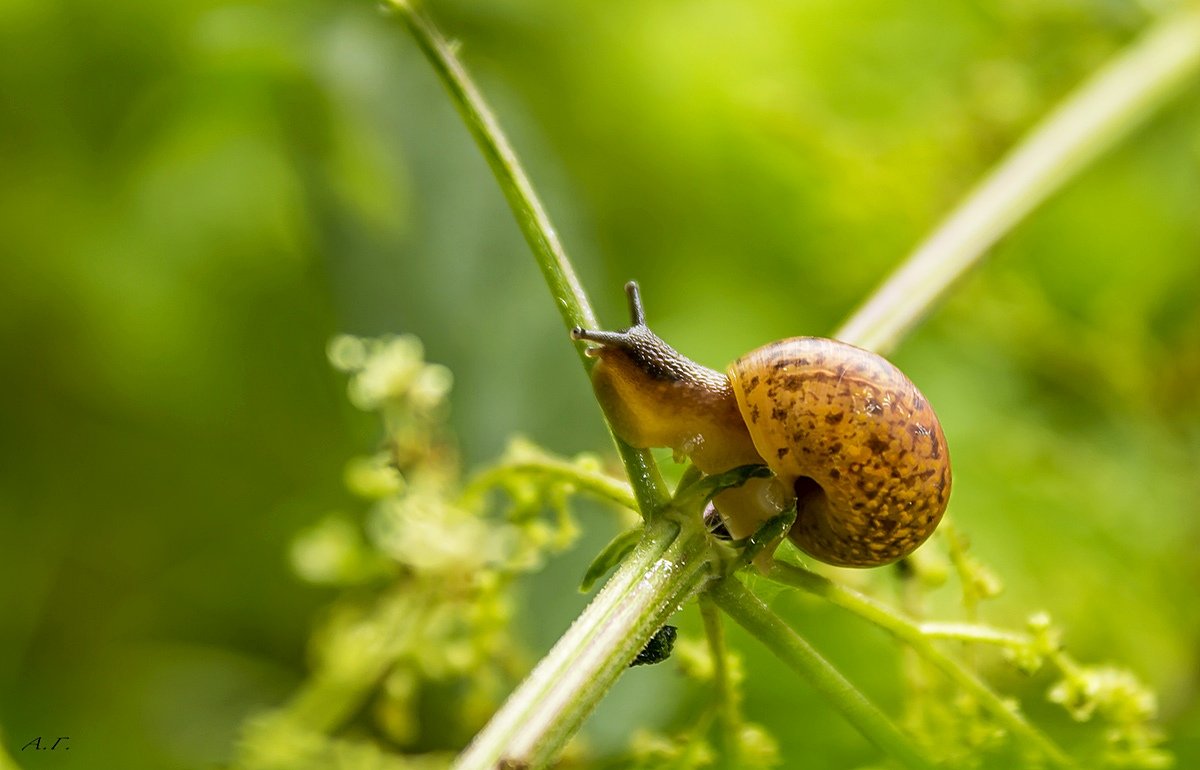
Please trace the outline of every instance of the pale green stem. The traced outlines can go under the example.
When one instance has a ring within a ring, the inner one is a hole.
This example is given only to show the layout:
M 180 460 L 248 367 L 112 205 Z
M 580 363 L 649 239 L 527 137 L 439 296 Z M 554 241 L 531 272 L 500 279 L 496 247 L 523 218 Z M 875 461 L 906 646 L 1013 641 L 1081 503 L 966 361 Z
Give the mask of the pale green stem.
M 889 756 L 914 770 L 930 770 L 938 764 L 919 746 L 911 742 L 889 718 L 806 641 L 785 624 L 735 578 L 730 577 L 715 584 L 708 593 L 716 603 L 740 625 L 744 627 L 784 662 L 806 678 L 814 688 L 868 739 Z
M 858 615 L 908 644 L 914 651 L 939 669 L 963 689 L 975 696 L 983 707 L 989 711 L 1016 736 L 1041 753 L 1058 768 L 1076 768 L 1068 755 L 1047 736 L 1027 721 L 1016 706 L 1002 698 L 961 663 L 941 650 L 923 633 L 920 625 L 898 614 L 891 608 L 867 596 L 800 567 L 777 561 L 766 577 L 772 580 L 808 591 Z
M 739 704 L 739 693 L 735 690 L 728 667 L 728 651 L 726 647 L 724 630 L 717 607 L 706 593 L 700 597 L 699 604 L 713 665 L 714 696 L 717 716 L 717 726 L 714 744 L 718 755 L 718 767 L 736 770 L 739 766 L 738 756 L 740 745 L 741 723 Z
M 946 639 L 970 643 L 986 644 L 1020 650 L 1032 647 L 1033 639 L 1029 635 L 974 623 L 950 622 L 931 622 L 918 623 L 917 628 L 924 637 L 931 639 Z
M 1200 9 L 1192 3 L 1152 26 L 1108 64 L 1099 70 L 1043 120 L 971 193 L 877 290 L 836 333 L 837 338 L 878 352 L 888 351 L 943 297 L 952 284 L 981 260 L 994 243 L 1081 170 L 1123 138 L 1173 96 L 1200 69 Z
M 924 622 L 917 625 L 920 632 L 927 639 L 947 639 L 965 643 L 984 644 L 1012 650 L 1023 651 L 1035 648 L 1035 639 L 1030 635 L 975 623 L 945 622 Z M 1064 674 L 1068 676 L 1078 675 L 1082 666 L 1063 650 L 1054 650 L 1044 653 L 1048 660 Z
M 591 603 L 457 760 L 454 770 L 493 770 L 506 760 L 513 767 L 543 768 L 553 759 L 638 652 L 680 604 L 700 590 L 711 575 L 705 531 L 661 517 L 650 523 L 644 538 Z
M 418 3 L 405 0 L 390 0 L 390 4 L 400 13 L 421 49 L 449 92 L 455 105 L 493 172 L 541 269 L 566 328 L 578 326 L 597 328 L 597 320 L 555 230 L 541 202 L 500 125 L 458 58 L 452 45 L 446 40 L 428 17 L 416 7 Z
M 469 501 L 475 499 L 489 489 L 502 483 L 514 473 L 527 474 L 571 483 L 578 489 L 632 510 L 637 510 L 637 502 L 631 485 L 598 471 L 586 470 L 571 462 L 546 455 L 535 458 L 502 463 L 491 467 L 473 477 L 463 493 L 463 499 Z

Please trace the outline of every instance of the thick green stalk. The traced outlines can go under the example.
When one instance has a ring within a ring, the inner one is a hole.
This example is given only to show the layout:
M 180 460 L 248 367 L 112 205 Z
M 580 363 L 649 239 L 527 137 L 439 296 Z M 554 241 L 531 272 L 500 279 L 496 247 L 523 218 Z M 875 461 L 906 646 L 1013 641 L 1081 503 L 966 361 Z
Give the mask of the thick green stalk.
M 889 756 L 914 770 L 930 770 L 938 764 L 920 747 L 912 743 L 888 717 L 808 643 L 773 613 L 735 578 L 731 577 L 716 583 L 708 593 L 722 609 L 768 647 L 774 654 L 804 677 L 869 740 Z
M 1200 9 L 1191 3 L 1154 25 L 1104 67 L 1099 70 L 1044 119 L 975 189 L 835 333 L 836 338 L 882 353 L 890 349 L 943 297 L 953 283 L 980 261 L 999 238 L 1101 154 L 1110 149 L 1172 97 L 1200 68 Z
M 454 770 L 493 770 L 506 760 L 513 767 L 539 768 L 550 763 L 637 653 L 680 604 L 700 590 L 711 575 L 706 532 L 698 527 L 684 526 L 663 516 L 650 524 L 641 542 L 604 588 L 456 761 Z

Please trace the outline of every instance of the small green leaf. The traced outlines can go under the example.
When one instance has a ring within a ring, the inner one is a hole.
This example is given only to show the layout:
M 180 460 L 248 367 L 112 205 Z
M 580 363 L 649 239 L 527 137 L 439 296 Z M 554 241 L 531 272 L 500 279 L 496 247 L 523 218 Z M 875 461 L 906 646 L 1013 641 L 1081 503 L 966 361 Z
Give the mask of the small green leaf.
M 590 591 L 598 580 L 623 559 L 635 546 L 643 534 L 642 527 L 637 527 L 618 534 L 593 560 L 581 582 L 579 590 L 584 593 Z
M 752 478 L 768 478 L 773 474 L 767 466 L 755 464 L 739 466 L 718 474 L 703 477 L 693 483 L 680 485 L 681 489 L 675 494 L 675 502 L 677 507 L 685 509 L 694 504 L 701 507 L 722 491 L 729 488 L 740 486 Z

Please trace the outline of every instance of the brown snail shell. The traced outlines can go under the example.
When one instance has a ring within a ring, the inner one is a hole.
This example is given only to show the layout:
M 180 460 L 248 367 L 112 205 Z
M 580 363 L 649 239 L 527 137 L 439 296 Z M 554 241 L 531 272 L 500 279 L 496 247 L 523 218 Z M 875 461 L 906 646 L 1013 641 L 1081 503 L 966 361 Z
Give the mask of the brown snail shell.
M 920 391 L 898 368 L 876 354 L 834 340 L 802 336 L 775 342 L 746 354 L 727 369 L 740 410 L 759 455 L 796 498 L 797 517 L 788 537 L 805 552 L 823 561 L 840 566 L 871 566 L 888 563 L 908 554 L 928 538 L 938 524 L 947 505 L 951 484 L 949 456 L 940 423 Z

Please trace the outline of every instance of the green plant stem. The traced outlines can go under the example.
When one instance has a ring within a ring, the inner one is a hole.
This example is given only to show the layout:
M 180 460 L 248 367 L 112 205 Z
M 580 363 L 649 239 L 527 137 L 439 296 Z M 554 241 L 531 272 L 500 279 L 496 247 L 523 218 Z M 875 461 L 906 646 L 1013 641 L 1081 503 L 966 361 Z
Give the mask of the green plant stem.
M 1016 652 L 1032 651 L 1045 657 L 1051 665 L 1057 668 L 1066 676 L 1078 676 L 1083 667 L 1070 655 L 1062 649 L 1040 650 L 1034 638 L 1027 634 L 998 628 L 978 623 L 946 622 L 931 622 L 918 623 L 919 632 L 927 639 L 941 639 L 973 644 L 984 644 Z
M 976 697 L 980 703 L 1014 734 L 1053 763 L 1055 767 L 1067 769 L 1077 767 L 1068 755 L 1047 736 L 1026 720 L 1017 707 L 999 696 L 972 672 L 955 659 L 942 651 L 922 632 L 922 626 L 900 615 L 885 605 L 869 597 L 798 566 L 777 561 L 766 577 L 777 582 L 802 589 L 856 614 L 908 644 L 915 652 L 935 666 L 962 688 Z
M 455 105 L 493 172 L 537 261 L 567 329 L 577 326 L 596 328 L 597 320 L 554 228 L 507 138 L 493 114 L 457 57 L 453 48 L 413 0 L 390 0 L 390 4 L 399 12 L 422 51 L 449 92 Z
M 912 743 L 889 718 L 808 643 L 785 624 L 735 578 L 730 577 L 715 584 L 708 592 L 715 602 L 740 625 L 748 630 L 784 662 L 803 676 L 866 737 L 889 756 L 899 761 L 906 767 L 918 770 L 931 770 L 937 763 L 927 755 L 922 748 Z
M 981 181 L 939 226 L 833 336 L 880 353 L 891 349 L 945 294 L 952 284 L 981 260 L 994 243 L 1081 170 L 1114 145 L 1168 101 L 1200 69 L 1200 8 L 1191 3 L 1155 24 L 1071 94 Z
M 451 99 L 490 167 L 509 205 L 541 271 L 565 327 L 598 328 L 597 319 L 552 224 L 502 129 L 450 44 L 413 0 L 384 0 L 400 15 L 412 36 L 449 93 Z M 632 447 L 613 436 L 643 515 L 651 519 L 668 504 L 669 493 L 650 451 Z M 586 372 L 595 362 L 585 355 L 583 346 L 574 345 Z
M 540 457 L 500 463 L 474 476 L 462 494 L 467 501 L 476 498 L 487 490 L 501 483 L 515 472 L 522 473 L 569 482 L 578 489 L 632 510 L 637 510 L 637 502 L 631 485 L 598 471 L 588 471 L 571 462 L 546 455 Z
M 613 439 L 639 509 L 648 523 L 661 515 L 668 505 L 670 497 L 668 489 L 659 469 L 648 449 L 636 449 L 612 434 Z
M 707 538 L 700 527 L 662 517 L 650 523 L 641 542 L 591 603 L 453 765 L 456 770 L 493 770 L 504 760 L 521 767 L 541 768 L 550 762 L 640 650 L 679 605 L 700 590 L 711 575 Z
M 716 606 L 706 593 L 700 597 L 699 604 L 713 665 L 714 697 L 716 706 L 717 726 L 714 743 L 718 756 L 718 767 L 735 769 L 739 767 L 739 755 L 741 724 L 738 693 L 735 689 L 728 666 L 728 651 L 726 647 L 724 629 Z
M 976 623 L 950 622 L 938 622 L 931 621 L 918 623 L 917 627 L 920 634 L 929 639 L 945 639 L 963 642 L 985 644 L 1019 650 L 1030 649 L 1034 643 L 1033 638 L 1026 634 L 996 628 Z

